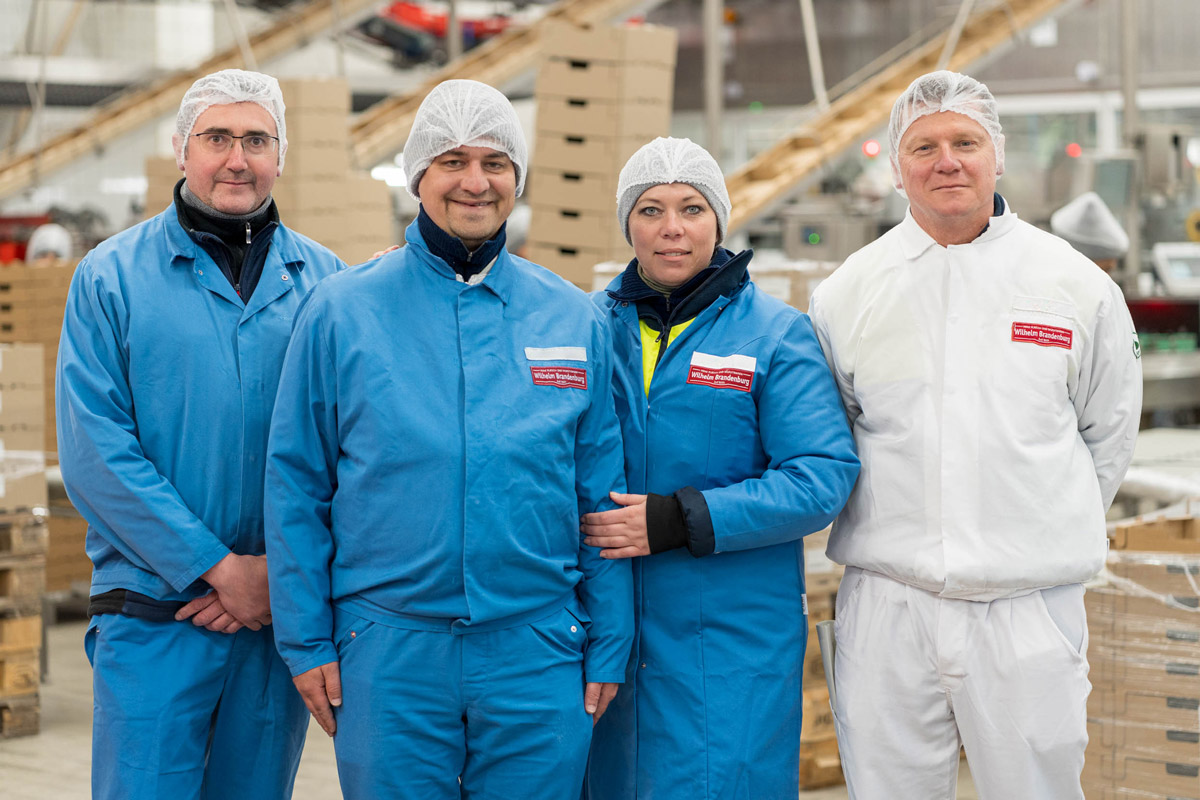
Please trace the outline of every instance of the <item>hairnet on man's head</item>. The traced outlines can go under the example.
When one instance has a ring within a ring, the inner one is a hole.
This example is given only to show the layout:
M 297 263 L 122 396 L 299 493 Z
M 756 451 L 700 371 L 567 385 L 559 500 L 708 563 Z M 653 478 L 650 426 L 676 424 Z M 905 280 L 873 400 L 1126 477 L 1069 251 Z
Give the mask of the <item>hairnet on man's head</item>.
M 934 113 L 953 112 L 968 117 L 983 127 L 990 137 L 995 150 L 997 177 L 1004 172 L 1004 142 L 995 99 L 986 85 L 969 76 L 945 70 L 940 70 L 918 77 L 896 101 L 892 109 L 889 126 L 890 159 L 897 188 L 902 191 L 899 160 L 900 144 L 906 131 L 917 119 Z
M 504 153 L 512 160 L 516 173 L 516 197 L 522 194 L 527 172 L 527 147 L 523 131 L 513 106 L 503 94 L 489 85 L 471 80 L 454 79 L 443 82 L 433 89 L 418 108 L 403 154 L 403 165 L 410 195 L 419 201 L 419 183 L 424 173 L 439 155 L 460 147 L 488 147 Z
M 731 210 L 731 204 L 722 171 L 714 158 L 704 148 L 685 138 L 664 138 L 660 137 L 643 146 L 632 155 L 620 172 L 617 193 L 617 216 L 627 241 L 631 242 L 629 227 L 629 218 L 637 201 L 645 191 L 657 185 L 679 183 L 691 185 L 703 195 L 717 216 L 717 243 L 723 241 Z
M 283 168 L 287 146 L 285 119 L 285 106 L 279 83 L 274 77 L 260 73 L 234 69 L 226 69 L 205 76 L 197 80 L 184 95 L 176 119 L 176 129 L 173 141 L 178 167 L 183 168 L 184 156 L 197 119 L 211 106 L 250 102 L 260 106 L 270 114 L 276 125 L 276 134 L 278 138 L 278 169 Z

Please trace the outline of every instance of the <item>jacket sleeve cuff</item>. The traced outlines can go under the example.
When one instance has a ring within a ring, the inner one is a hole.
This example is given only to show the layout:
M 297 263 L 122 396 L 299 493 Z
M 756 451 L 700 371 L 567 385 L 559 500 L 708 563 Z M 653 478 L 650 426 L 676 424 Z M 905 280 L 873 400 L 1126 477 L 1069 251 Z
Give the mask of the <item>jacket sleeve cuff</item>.
M 693 487 L 686 486 L 676 492 L 674 496 L 678 503 L 687 529 L 686 545 L 692 556 L 698 558 L 712 554 L 715 550 L 715 536 L 710 512 L 706 500 L 701 492 Z
M 646 505 L 648 546 L 651 555 L 687 546 L 688 531 L 680 505 L 676 497 L 649 493 Z

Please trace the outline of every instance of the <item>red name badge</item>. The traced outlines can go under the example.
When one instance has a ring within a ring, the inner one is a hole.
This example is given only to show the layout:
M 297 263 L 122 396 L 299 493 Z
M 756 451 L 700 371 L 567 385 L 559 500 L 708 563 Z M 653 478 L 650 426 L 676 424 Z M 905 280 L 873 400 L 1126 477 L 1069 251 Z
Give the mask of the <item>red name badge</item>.
M 693 364 L 690 368 L 687 380 L 688 384 L 704 385 L 715 388 L 728 388 L 746 392 L 751 392 L 754 372 L 735 368 L 714 368 L 701 366 Z
M 542 366 L 534 366 L 530 368 L 534 384 L 544 386 L 553 386 L 561 388 L 587 389 L 587 373 L 585 368 Z
M 1070 350 L 1072 346 L 1073 332 L 1069 329 L 1058 327 L 1028 323 L 1014 322 L 1012 326 L 1012 341 L 1033 343 L 1044 347 L 1059 347 Z

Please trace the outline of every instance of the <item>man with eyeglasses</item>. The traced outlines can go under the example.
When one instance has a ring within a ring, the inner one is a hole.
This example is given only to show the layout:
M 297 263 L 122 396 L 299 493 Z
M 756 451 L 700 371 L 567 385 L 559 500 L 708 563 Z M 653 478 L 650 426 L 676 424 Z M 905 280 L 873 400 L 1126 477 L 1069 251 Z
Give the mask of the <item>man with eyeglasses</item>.
M 79 263 L 70 292 L 59 352 L 57 387 L 59 453 L 64 483 L 72 502 L 89 523 L 87 550 L 94 566 L 85 648 L 93 666 L 93 798 L 117 800 L 209 798 L 260 800 L 290 797 L 307 726 L 307 712 L 273 643 L 263 528 L 263 480 L 268 428 L 293 315 L 313 284 L 344 266 L 329 250 L 281 225 L 271 191 L 287 150 L 283 98 L 274 77 L 226 69 L 199 79 L 185 94 L 177 116 L 173 147 L 182 173 L 171 208 L 103 242 Z

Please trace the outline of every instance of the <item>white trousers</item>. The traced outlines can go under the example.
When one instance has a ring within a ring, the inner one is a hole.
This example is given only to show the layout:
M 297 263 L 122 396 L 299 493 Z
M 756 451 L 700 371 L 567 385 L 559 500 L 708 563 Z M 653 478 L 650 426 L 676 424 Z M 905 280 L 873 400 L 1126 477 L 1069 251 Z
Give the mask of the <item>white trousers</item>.
M 1080 779 L 1086 745 L 1086 702 L 1091 686 L 1087 678 L 1087 632 L 1082 585 L 1075 584 L 990 602 L 947 599 L 871 572 L 848 567 L 839 589 L 836 608 L 835 715 L 840 752 L 851 800 L 954 800 L 956 791 L 959 745 L 964 747 L 980 800 L 1083 800 Z

